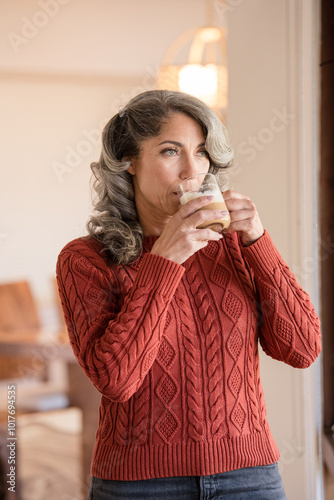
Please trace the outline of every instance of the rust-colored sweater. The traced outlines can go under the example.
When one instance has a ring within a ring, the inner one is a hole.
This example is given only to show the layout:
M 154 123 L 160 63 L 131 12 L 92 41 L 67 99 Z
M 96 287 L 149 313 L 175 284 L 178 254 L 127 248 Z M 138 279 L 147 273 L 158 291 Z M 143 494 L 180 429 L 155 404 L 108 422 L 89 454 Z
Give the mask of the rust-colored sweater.
M 92 475 L 106 479 L 134 480 L 157 477 L 212 474 L 243 467 L 269 464 L 278 460 L 279 454 L 269 429 L 259 371 L 258 338 L 265 353 L 296 368 L 306 368 L 315 360 L 321 350 L 319 321 L 308 296 L 301 288 L 266 233 L 251 246 L 243 248 L 236 233 L 225 235 L 220 242 L 211 242 L 181 265 L 149 253 L 157 237 L 144 238 L 144 254 L 134 263 L 124 267 L 113 267 L 108 262 L 99 243 L 88 237 L 75 240 L 66 245 L 59 255 L 57 266 L 58 285 L 71 344 L 79 363 L 94 385 L 102 394 L 97 435 L 91 470 Z

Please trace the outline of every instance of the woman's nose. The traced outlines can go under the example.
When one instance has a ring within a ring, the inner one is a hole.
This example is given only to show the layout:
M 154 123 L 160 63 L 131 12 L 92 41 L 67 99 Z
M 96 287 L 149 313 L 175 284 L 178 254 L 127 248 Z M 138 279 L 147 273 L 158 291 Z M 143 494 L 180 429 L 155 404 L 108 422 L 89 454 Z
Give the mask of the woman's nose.
M 191 155 L 184 155 L 182 163 L 182 168 L 180 176 L 183 179 L 190 177 L 199 173 L 200 173 L 199 167 L 197 163 L 195 158 Z

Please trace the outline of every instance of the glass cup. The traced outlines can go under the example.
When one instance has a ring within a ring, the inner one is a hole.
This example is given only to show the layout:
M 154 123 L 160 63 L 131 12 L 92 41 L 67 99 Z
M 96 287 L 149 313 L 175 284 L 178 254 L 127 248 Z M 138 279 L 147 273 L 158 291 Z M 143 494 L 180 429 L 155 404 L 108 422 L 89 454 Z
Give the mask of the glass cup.
M 209 210 L 215 209 L 227 212 L 227 208 L 216 178 L 213 174 L 207 173 L 201 173 L 187 178 L 180 183 L 177 188 L 177 193 L 179 197 L 181 205 L 183 205 L 195 198 L 202 196 L 214 196 L 213 200 L 207 205 L 200 209 Z M 220 218 L 204 222 L 196 228 L 209 228 L 219 233 L 220 233 L 230 225 L 231 220 L 229 213 Z

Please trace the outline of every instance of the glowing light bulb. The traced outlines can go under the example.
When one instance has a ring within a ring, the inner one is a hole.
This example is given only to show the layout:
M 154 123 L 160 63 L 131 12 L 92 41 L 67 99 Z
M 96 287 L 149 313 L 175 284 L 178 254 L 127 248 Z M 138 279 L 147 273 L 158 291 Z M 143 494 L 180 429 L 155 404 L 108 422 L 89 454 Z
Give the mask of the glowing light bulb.
M 187 64 L 180 69 L 178 77 L 178 81 L 180 90 L 186 93 L 194 95 L 204 101 L 210 106 L 214 106 L 217 99 L 218 78 L 216 65 L 210 64 L 204 66 L 199 64 Z

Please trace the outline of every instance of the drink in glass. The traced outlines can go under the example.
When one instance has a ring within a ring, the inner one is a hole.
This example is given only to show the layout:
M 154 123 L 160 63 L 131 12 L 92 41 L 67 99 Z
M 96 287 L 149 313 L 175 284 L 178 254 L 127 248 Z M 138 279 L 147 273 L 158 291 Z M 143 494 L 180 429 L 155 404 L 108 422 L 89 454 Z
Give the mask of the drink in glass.
M 177 193 L 179 197 L 181 205 L 184 205 L 192 199 L 202 196 L 213 196 L 213 200 L 207 205 L 200 209 L 209 210 L 215 209 L 223 211 L 227 211 L 227 208 L 216 178 L 213 174 L 207 173 L 201 173 L 188 178 L 182 181 L 177 188 Z M 198 228 L 204 228 L 208 227 L 213 230 L 220 233 L 230 225 L 231 220 L 229 213 L 220 218 L 205 222 L 199 225 Z

